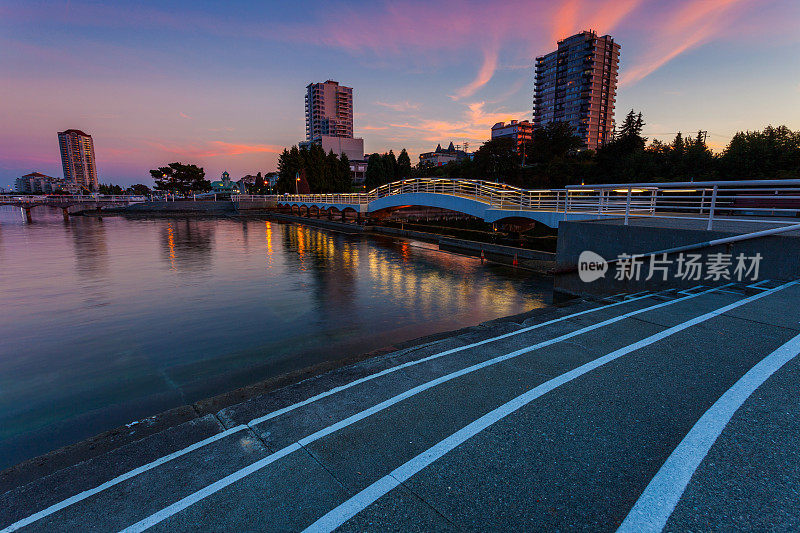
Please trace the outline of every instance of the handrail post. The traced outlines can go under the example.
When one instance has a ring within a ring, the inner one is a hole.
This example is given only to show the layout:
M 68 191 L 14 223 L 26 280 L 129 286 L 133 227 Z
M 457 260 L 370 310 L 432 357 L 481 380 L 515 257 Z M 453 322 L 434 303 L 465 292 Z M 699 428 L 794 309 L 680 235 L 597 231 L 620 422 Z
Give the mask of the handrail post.
M 707 230 L 711 230 L 713 226 L 713 220 L 718 190 L 718 185 L 714 185 L 712 192 L 711 202 L 710 205 L 708 222 L 707 226 Z
M 629 219 L 631 200 L 631 196 L 632 192 L 631 187 L 628 187 L 626 197 L 626 205 L 624 225 L 629 225 Z

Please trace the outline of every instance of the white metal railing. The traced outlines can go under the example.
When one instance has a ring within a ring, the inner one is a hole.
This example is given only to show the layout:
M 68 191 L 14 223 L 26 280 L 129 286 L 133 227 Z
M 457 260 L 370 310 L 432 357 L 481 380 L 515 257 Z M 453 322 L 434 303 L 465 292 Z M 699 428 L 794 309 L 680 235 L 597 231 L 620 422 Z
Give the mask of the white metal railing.
M 652 183 L 594 185 L 590 187 L 568 186 L 569 198 L 568 212 L 575 212 L 578 204 L 585 213 L 595 209 L 597 213 L 623 215 L 626 225 L 632 216 L 641 217 L 698 219 L 706 221 L 707 230 L 713 229 L 715 220 L 722 218 L 733 221 L 774 221 L 776 217 L 796 217 L 800 211 L 800 180 L 743 180 L 735 181 Z
M 773 217 L 778 216 L 793 217 L 800 213 L 800 180 L 764 180 L 666 183 L 607 184 L 585 186 L 568 186 L 563 189 L 528 190 L 487 181 L 419 178 L 393 182 L 364 193 L 257 195 L 236 195 L 233 200 L 272 200 L 282 203 L 305 203 L 351 205 L 365 205 L 377 199 L 399 194 L 420 193 L 440 194 L 465 198 L 483 203 L 494 209 L 560 212 L 566 214 L 590 214 L 624 218 L 626 225 L 631 217 L 686 218 L 707 220 L 707 228 L 712 230 L 715 219 L 722 216 L 730 220 L 764 221 L 766 216 Z
M 22 203 L 39 204 L 46 203 L 50 204 L 67 203 L 95 203 L 99 202 L 114 203 L 131 203 L 144 202 L 148 201 L 148 197 L 140 195 L 2 195 L 0 198 L 0 203 Z

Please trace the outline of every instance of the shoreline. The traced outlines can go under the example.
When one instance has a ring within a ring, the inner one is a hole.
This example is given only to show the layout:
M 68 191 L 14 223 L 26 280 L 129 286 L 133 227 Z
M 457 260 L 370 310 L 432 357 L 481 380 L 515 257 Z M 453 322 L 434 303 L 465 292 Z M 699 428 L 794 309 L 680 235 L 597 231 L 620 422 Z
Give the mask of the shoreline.
M 454 330 L 441 332 L 401 342 L 368 352 L 356 354 L 306 367 L 188 404 L 182 405 L 120 426 L 18 463 L 0 472 L 0 494 L 15 489 L 42 478 L 110 454 L 125 453 L 124 448 L 154 440 L 158 442 L 170 433 L 178 432 L 179 439 L 170 434 L 169 443 L 179 442 L 181 448 L 208 437 L 227 428 L 223 411 L 232 407 L 258 401 L 267 401 L 273 395 L 285 392 L 296 394 L 292 389 L 308 389 L 331 388 L 326 383 L 335 381 L 339 374 L 379 371 L 384 366 L 392 366 L 394 358 L 406 356 L 424 348 L 447 342 L 462 334 L 489 338 L 530 320 L 545 321 L 565 308 L 575 311 L 591 305 L 596 299 L 583 298 L 563 302 L 551 303 L 543 307 Z
M 337 370 L 406 350 L 412 350 L 466 333 L 498 324 L 521 322 L 538 314 L 550 312 L 563 306 L 563 303 L 554 304 L 552 300 L 545 307 L 495 319 L 487 322 L 454 330 L 443 331 L 404 341 L 366 352 L 353 354 L 331 361 L 325 361 L 190 403 L 178 406 L 109 430 L 18 463 L 0 472 L 0 492 L 34 479 L 45 476 L 179 426 L 209 416 L 218 419 L 217 413 L 231 406 L 324 376 Z M 229 214 L 191 213 L 192 218 L 273 220 L 284 223 L 305 223 L 310 226 L 352 234 L 362 234 L 406 240 L 422 240 L 436 243 L 445 236 L 380 227 L 389 231 L 374 231 L 376 227 L 305 218 L 267 212 Z M 183 218 L 185 213 L 154 214 L 150 213 L 136 213 L 130 218 Z M 480 254 L 466 253 L 440 247 L 441 252 L 475 256 Z M 519 264 L 520 269 L 539 275 L 544 273 Z M 487 262 L 510 266 L 508 261 L 496 261 L 487 257 Z M 102 216 L 103 213 L 91 212 L 88 216 Z M 128 216 L 128 213 L 113 213 L 117 215 Z M 581 303 L 576 299 L 573 304 Z

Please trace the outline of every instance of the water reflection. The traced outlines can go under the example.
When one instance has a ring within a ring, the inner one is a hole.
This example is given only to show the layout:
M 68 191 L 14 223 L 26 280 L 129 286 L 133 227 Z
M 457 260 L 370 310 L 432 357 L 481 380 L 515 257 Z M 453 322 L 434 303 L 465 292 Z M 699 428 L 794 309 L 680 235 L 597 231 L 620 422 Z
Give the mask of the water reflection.
M 75 217 L 65 226 L 59 212 L 37 217 L 35 224 L 25 225 L 17 213 L 0 210 L 0 275 L 5 288 L 0 294 L 1 308 L 16 309 L 14 320 L 4 324 L 5 345 L 0 345 L 0 442 L 0 468 L 127 422 L 290 371 L 434 333 L 459 328 L 544 305 L 550 285 L 521 271 L 481 264 L 479 260 L 441 252 L 431 245 L 340 233 L 276 222 L 215 219 L 141 219 Z
M 162 261 L 168 263 L 171 270 L 189 271 L 202 270 L 210 266 L 212 259 L 215 225 L 217 221 L 190 219 L 170 219 L 166 221 L 161 229 Z
M 102 218 L 92 219 L 81 217 L 75 217 L 65 226 L 71 235 L 74 247 L 75 269 L 81 276 L 96 280 L 104 280 L 108 272 L 108 253 L 106 229 Z

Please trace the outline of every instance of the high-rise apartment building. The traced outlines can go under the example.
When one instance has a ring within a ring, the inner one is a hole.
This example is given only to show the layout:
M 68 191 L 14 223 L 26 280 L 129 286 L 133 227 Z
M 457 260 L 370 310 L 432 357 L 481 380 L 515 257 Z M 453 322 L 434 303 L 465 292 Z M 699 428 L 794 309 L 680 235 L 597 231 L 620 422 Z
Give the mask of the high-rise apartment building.
M 330 80 L 323 83 L 308 84 L 305 100 L 306 134 L 306 140 L 311 141 L 323 135 L 347 138 L 353 138 L 353 88 L 342 86 L 336 81 Z
M 585 31 L 558 41 L 557 51 L 536 58 L 533 112 L 534 127 L 538 128 L 555 121 L 561 121 L 569 123 L 588 149 L 596 149 L 612 139 L 614 124 L 614 113 L 620 46 L 608 35 L 600 37 L 593 31 Z
M 362 138 L 353 138 L 353 88 L 340 85 L 337 81 L 329 80 L 323 83 L 308 84 L 305 99 L 306 141 L 298 143 L 301 148 L 315 144 L 321 146 L 326 153 L 331 151 L 340 156 L 345 154 L 352 163 L 364 162 L 364 146 Z M 354 169 L 354 179 L 358 179 L 358 170 Z
M 65 181 L 76 183 L 87 190 L 94 191 L 98 190 L 98 182 L 92 137 L 82 131 L 74 129 L 69 129 L 62 132 L 58 132 L 58 136 L 64 176 Z

